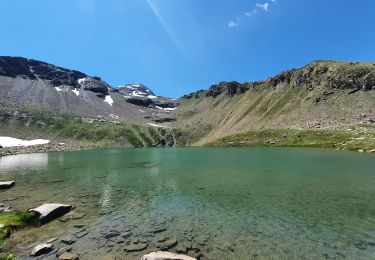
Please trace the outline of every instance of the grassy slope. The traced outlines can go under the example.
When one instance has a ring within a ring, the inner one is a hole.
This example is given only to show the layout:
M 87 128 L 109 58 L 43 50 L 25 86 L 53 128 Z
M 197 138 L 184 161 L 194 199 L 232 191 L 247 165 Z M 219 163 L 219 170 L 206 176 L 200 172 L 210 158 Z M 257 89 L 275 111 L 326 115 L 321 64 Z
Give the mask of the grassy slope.
M 150 127 L 125 123 L 116 123 L 95 121 L 90 123 L 74 116 L 70 114 L 65 114 L 57 115 L 47 111 L 33 108 L 25 108 L 17 112 L 18 114 L 9 118 L 6 110 L 0 110 L 0 118 L 1 122 L 0 133 L 3 135 L 8 135 L 13 137 L 28 138 L 44 138 L 56 141 L 73 142 L 78 145 L 93 146 L 131 146 L 138 147 L 151 146 L 159 141 L 160 136 L 161 138 L 160 130 Z
M 375 91 L 365 92 L 361 91 L 348 95 L 346 91 L 334 90 L 334 94 L 326 96 L 322 93 L 328 89 L 321 87 L 317 87 L 312 90 L 288 86 L 280 86 L 274 89 L 261 85 L 257 91 L 249 91 L 245 94 L 231 97 L 223 94 L 215 98 L 205 96 L 205 92 L 201 93 L 199 98 L 194 98 L 187 100 L 182 100 L 179 111 L 180 115 L 176 128 L 184 129 L 186 135 L 191 137 L 187 143 L 194 145 L 233 145 L 228 142 L 241 142 L 245 145 L 266 145 L 269 139 L 277 139 L 280 146 L 298 146 L 332 147 L 334 143 L 342 143 L 353 138 L 370 137 L 359 141 L 354 145 L 347 145 L 345 149 L 375 149 L 373 140 L 375 129 L 374 124 L 362 124 L 359 115 L 364 114 L 371 116 L 375 115 L 372 110 L 375 103 Z M 302 138 L 288 138 L 279 140 L 279 135 L 293 136 L 299 134 L 306 137 Z M 320 102 L 313 102 L 318 97 L 324 97 Z M 332 139 L 329 143 L 326 139 Z
M 271 130 L 265 130 L 251 131 L 226 137 L 205 145 L 208 146 L 259 146 L 282 147 L 309 147 L 332 148 L 343 150 L 361 150 L 375 152 L 375 132 L 360 133 L 339 131 L 335 130 L 306 130 L 284 129 L 273 129 Z

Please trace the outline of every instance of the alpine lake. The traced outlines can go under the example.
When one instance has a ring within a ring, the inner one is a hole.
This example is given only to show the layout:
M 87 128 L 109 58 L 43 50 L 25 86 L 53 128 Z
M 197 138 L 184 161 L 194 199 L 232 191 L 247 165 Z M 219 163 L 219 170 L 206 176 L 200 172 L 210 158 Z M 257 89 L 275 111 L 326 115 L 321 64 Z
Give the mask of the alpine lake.
M 291 148 L 146 148 L 142 149 L 126 148 L 68 152 L 57 152 L 0 157 L 0 180 L 14 180 L 17 184 L 10 189 L 0 192 L 0 202 L 21 210 L 26 210 L 48 202 L 71 204 L 75 208 L 69 214 L 40 227 L 22 229 L 15 232 L 6 241 L 5 248 L 14 253 L 21 259 L 31 259 L 29 255 L 33 247 L 52 238 L 57 238 L 53 243 L 57 249 L 65 246 L 60 239 L 69 238 L 74 242 L 69 246 L 84 259 L 140 259 L 144 254 L 154 251 L 165 250 L 208 259 L 375 259 L 375 155 L 319 149 Z M 40 259 L 57 259 L 54 254 Z

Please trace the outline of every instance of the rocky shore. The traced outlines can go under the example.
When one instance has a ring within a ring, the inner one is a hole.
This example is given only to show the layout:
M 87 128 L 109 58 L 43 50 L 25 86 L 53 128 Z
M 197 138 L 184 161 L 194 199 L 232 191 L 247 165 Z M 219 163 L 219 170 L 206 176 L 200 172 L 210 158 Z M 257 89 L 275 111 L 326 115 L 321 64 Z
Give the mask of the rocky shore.
M 100 148 L 100 145 L 86 145 L 84 146 L 79 144 L 69 143 L 64 143 L 50 142 L 52 143 L 38 145 L 28 146 L 3 147 L 0 147 L 0 156 L 14 155 L 18 154 L 33 153 L 42 153 L 46 152 L 63 151 L 87 150 L 89 149 Z
M 58 220 L 71 228 L 69 234 L 61 237 L 51 237 L 45 240 L 43 239 L 36 243 L 34 242 L 26 246 L 23 250 L 23 254 L 28 254 L 27 259 L 47 259 L 70 260 L 77 260 L 85 256 L 85 252 L 79 244 L 84 243 L 94 243 L 97 248 L 102 248 L 108 253 L 96 259 L 114 260 L 119 258 L 113 255 L 113 251 L 121 251 L 124 256 L 131 257 L 131 259 L 154 260 L 186 260 L 205 259 L 200 250 L 195 244 L 189 243 L 183 243 L 165 234 L 168 227 L 156 225 L 149 231 L 138 236 L 136 225 L 129 225 L 123 230 L 115 226 L 97 230 L 95 226 L 90 226 L 81 222 L 83 218 L 87 217 L 87 214 L 78 207 L 66 204 L 54 203 L 44 203 L 37 207 L 26 211 L 19 211 L 10 206 L 4 204 L 0 204 L 0 217 L 1 215 L 0 231 L 8 234 L 3 239 L 13 236 L 13 231 L 32 224 L 36 232 L 41 229 L 50 222 Z M 22 215 L 33 221 L 26 221 L 15 224 L 11 222 L 17 215 Z M 7 259 L 15 259 L 15 255 L 8 253 L 6 254 L 0 246 L 0 260 L 5 255 Z M 10 189 L 16 184 L 13 180 L 2 184 L 10 184 L 3 188 Z M 151 238 L 158 241 L 154 246 Z

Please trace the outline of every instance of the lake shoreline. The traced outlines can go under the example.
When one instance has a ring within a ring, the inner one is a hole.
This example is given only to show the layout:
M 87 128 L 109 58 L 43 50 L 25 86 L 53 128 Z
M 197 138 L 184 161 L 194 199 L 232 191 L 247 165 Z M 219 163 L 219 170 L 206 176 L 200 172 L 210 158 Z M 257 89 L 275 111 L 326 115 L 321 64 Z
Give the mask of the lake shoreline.
M 85 151 L 99 149 L 129 148 L 139 148 L 139 147 L 111 145 L 85 144 L 87 145 L 77 144 L 67 144 L 63 143 L 49 142 L 51 143 L 29 146 L 24 146 L 6 147 L 0 148 L 0 157 L 12 155 L 25 154 L 39 153 L 58 152 L 81 151 Z M 268 144 L 260 145 L 261 144 L 253 145 L 246 145 L 239 143 L 238 145 L 232 144 L 228 146 L 217 146 L 213 145 L 195 146 L 180 146 L 180 148 L 186 147 L 217 148 L 256 148 L 260 148 L 264 147 L 267 148 L 316 148 L 329 150 L 342 151 L 347 151 L 363 153 L 368 154 L 374 154 L 375 150 L 361 150 L 363 149 L 356 150 L 352 150 L 338 149 L 334 147 L 322 147 L 311 145 L 313 146 L 279 146 L 276 144 L 272 145 Z M 157 147 L 141 147 L 144 148 L 159 148 Z

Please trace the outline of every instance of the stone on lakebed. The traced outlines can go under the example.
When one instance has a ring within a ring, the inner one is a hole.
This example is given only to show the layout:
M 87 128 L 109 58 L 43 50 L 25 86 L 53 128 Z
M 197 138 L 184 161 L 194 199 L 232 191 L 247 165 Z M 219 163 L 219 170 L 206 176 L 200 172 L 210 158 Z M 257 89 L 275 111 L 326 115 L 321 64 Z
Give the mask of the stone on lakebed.
M 36 246 L 32 249 L 31 255 L 34 256 L 39 256 L 43 254 L 49 253 L 53 249 L 53 245 L 52 244 L 44 243 L 45 244 L 41 244 Z
M 72 209 L 71 205 L 60 204 L 56 203 L 47 203 L 33 209 L 30 209 L 30 211 L 35 213 L 38 217 L 42 225 L 62 216 L 67 213 Z
M 6 189 L 10 188 L 15 185 L 15 182 L 13 181 L 3 181 L 5 182 L 0 182 L 0 189 Z
M 77 260 L 79 259 L 78 255 L 73 253 L 66 252 L 62 254 L 57 258 L 60 260 Z
M 161 251 L 157 252 L 153 252 L 143 256 L 141 260 L 196 260 L 196 259 L 189 256 L 171 253 L 172 252 L 166 252 Z

